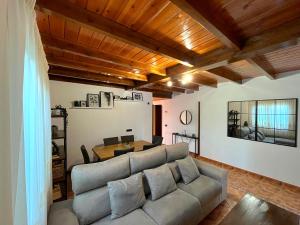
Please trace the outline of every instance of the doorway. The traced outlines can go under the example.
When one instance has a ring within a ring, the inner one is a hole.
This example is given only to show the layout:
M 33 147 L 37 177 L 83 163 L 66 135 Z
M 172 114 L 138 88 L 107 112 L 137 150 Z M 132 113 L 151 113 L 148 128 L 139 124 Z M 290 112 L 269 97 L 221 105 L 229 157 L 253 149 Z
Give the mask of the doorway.
M 152 108 L 152 135 L 157 136 L 162 136 L 162 105 L 153 105 Z

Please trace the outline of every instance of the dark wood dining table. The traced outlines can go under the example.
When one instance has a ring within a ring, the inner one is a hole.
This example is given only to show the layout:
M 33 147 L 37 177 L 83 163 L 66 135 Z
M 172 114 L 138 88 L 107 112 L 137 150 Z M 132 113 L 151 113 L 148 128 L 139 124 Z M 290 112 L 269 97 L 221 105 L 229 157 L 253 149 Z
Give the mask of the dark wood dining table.
M 124 149 L 125 150 L 129 148 L 134 147 L 134 151 L 139 151 L 143 150 L 143 146 L 145 145 L 149 145 L 152 143 L 143 140 L 139 140 L 137 141 L 131 142 L 127 144 L 123 143 L 116 144 L 112 145 L 104 146 L 96 146 L 92 149 L 96 157 L 97 157 L 102 160 L 106 160 L 114 157 L 114 150 L 118 149 L 120 150 Z

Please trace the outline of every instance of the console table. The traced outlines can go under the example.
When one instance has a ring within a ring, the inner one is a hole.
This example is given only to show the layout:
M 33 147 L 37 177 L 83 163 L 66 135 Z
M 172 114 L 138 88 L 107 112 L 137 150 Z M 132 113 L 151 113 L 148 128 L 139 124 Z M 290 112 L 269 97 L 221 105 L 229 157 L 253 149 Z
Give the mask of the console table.
M 195 153 L 199 155 L 200 154 L 199 149 L 200 148 L 197 148 L 199 140 L 199 137 L 194 136 L 190 135 L 183 134 L 177 133 L 172 133 L 172 144 L 176 144 L 177 140 L 177 137 L 182 137 L 186 138 L 190 140 L 194 140 L 195 144 Z

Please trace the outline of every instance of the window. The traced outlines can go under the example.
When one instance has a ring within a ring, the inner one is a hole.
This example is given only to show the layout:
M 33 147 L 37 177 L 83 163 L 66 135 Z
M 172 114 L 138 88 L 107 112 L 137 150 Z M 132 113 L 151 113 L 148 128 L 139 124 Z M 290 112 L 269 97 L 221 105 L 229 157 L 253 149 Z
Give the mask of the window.
M 296 147 L 297 125 L 297 99 L 277 99 L 273 100 L 243 101 L 228 102 L 228 136 L 233 137 L 276 144 Z

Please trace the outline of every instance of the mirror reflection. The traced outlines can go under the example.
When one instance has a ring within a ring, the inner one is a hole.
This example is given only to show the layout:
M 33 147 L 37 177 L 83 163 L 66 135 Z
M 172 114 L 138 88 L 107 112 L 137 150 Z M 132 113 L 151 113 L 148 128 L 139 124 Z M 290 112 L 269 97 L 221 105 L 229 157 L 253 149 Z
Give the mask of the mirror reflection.
M 228 102 L 228 136 L 238 138 L 281 145 L 293 146 L 296 147 L 297 119 L 297 99 L 280 99 L 276 100 L 243 101 Z
M 182 124 L 187 125 L 191 123 L 192 119 L 192 115 L 190 111 L 186 110 L 185 110 L 181 112 L 180 116 L 180 120 Z

